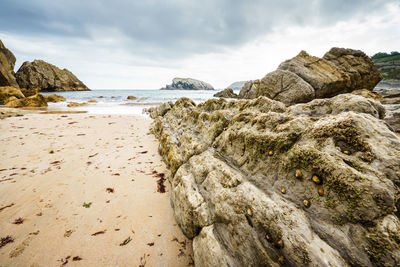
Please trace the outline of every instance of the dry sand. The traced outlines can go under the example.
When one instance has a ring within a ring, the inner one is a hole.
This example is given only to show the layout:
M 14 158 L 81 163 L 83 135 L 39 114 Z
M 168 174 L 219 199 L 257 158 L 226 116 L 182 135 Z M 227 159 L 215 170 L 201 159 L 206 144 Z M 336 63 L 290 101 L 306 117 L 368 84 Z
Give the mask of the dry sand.
M 23 117 L 17 117 L 0 120 L 0 239 L 10 235 L 15 241 L 0 248 L 0 266 L 108 266 L 187 266 L 192 264 L 192 243 L 184 237 L 176 223 L 169 199 L 169 184 L 166 180 L 166 193 L 157 192 L 157 181 L 161 173 L 169 174 L 157 151 L 158 142 L 149 132 L 150 119 L 136 116 L 73 114 L 56 114 L 46 115 L 30 114 Z M 23 218 L 22 224 L 14 224 L 18 218 Z

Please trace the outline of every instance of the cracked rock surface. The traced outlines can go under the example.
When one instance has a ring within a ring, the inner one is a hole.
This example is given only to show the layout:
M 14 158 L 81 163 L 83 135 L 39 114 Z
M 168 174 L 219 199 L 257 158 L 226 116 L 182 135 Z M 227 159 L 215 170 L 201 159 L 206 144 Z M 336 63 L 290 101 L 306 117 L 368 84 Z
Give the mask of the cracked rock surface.
M 400 262 L 399 180 L 400 176 L 400 140 L 388 127 L 382 119 L 385 113 L 383 106 L 376 100 L 353 94 L 343 94 L 331 98 L 314 100 L 308 103 L 287 107 L 282 103 L 262 96 L 251 100 L 245 99 L 228 101 L 224 99 L 212 99 L 197 105 L 190 99 L 182 98 L 174 103 L 168 102 L 148 111 L 154 120 L 153 132 L 160 141 L 159 151 L 170 168 L 171 196 L 177 221 L 185 234 L 193 240 L 195 266 L 398 266 Z

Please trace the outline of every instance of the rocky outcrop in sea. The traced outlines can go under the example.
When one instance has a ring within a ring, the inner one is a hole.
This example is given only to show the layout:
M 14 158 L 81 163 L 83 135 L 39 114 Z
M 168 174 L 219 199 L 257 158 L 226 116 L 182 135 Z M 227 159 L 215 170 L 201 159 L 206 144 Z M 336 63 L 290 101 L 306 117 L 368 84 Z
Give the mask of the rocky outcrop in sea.
M 215 97 L 232 98 L 238 98 L 238 95 L 234 93 L 232 88 L 228 88 L 226 89 L 225 89 L 213 95 Z
M 66 69 L 61 70 L 57 67 L 42 60 L 36 60 L 32 62 L 24 62 L 15 75 L 17 82 L 21 88 L 24 88 L 32 90 L 47 91 L 78 91 L 89 90 L 87 86 L 80 81 L 73 73 Z
M 163 90 L 214 90 L 213 86 L 205 82 L 199 80 L 188 78 L 174 78 L 171 85 L 166 85 L 166 87 L 160 89 Z
M 175 102 L 168 102 L 149 110 L 150 116 L 154 119 L 153 132 L 160 142 L 159 151 L 170 168 L 171 198 L 177 220 L 185 235 L 193 239 L 195 266 L 400 266 L 400 215 L 398 211 L 400 207 L 400 139 L 383 119 L 385 115 L 385 107 L 376 99 L 381 97 L 369 91 L 379 79 L 375 72 L 367 74 L 368 64 L 348 64 L 342 59 L 347 57 L 352 63 L 359 57 L 333 52 L 336 58 L 309 65 L 310 72 L 304 72 L 314 79 L 307 81 L 300 76 L 290 62 L 284 64 L 287 68 L 282 75 L 288 76 L 296 86 L 290 83 L 283 87 L 297 92 L 303 81 L 308 84 L 310 89 L 328 94 L 322 99 L 315 99 L 305 103 L 291 105 L 262 96 L 251 99 L 230 100 L 212 99 L 197 105 L 190 99 L 182 98 Z M 310 57 L 301 52 L 302 56 L 293 66 L 303 65 Z M 331 77 L 326 72 L 327 66 L 339 72 Z M 326 86 L 318 82 L 322 77 L 326 82 Z M 363 87 L 369 90 L 355 91 Z M 351 94 L 341 92 L 357 91 Z M 333 98 L 327 96 L 338 93 Z

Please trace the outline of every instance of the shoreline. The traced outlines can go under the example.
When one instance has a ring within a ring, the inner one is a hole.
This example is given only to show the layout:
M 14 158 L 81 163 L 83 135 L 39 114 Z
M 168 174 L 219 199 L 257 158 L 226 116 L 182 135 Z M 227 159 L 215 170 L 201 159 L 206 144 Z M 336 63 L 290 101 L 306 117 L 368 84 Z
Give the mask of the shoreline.
M 0 121 L 0 152 L 3 159 L 0 165 L 0 219 L 1 239 L 11 235 L 14 241 L 0 248 L 0 260 L 4 265 L 55 266 L 65 264 L 88 266 L 110 265 L 137 266 L 144 263 L 149 266 L 161 265 L 168 266 L 187 266 L 193 263 L 191 243 L 183 234 L 176 222 L 169 198 L 170 186 L 168 180 L 164 182 L 166 193 L 157 192 L 160 181 L 169 174 L 157 151 L 158 141 L 148 131 L 151 120 L 143 116 L 133 115 L 98 115 L 86 114 L 30 114 L 20 117 L 7 118 Z M 20 217 L 23 223 L 18 224 Z

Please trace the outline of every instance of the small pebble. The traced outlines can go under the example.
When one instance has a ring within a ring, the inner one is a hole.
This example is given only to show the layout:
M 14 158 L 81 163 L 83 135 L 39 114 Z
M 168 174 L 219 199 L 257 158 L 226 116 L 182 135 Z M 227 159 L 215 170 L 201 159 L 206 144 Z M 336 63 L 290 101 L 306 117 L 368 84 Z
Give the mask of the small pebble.
M 310 201 L 308 200 L 303 200 L 303 202 L 304 206 L 308 208 L 309 206 L 310 208 Z
M 321 180 L 318 176 L 314 175 L 312 177 L 312 181 L 317 184 L 319 184 L 317 185 L 321 184 Z
M 324 196 L 324 189 L 322 186 L 318 188 L 318 192 L 319 196 Z
M 281 240 L 278 240 L 278 241 L 274 243 L 274 246 L 277 248 L 283 248 L 283 240 L 279 239 Z
M 271 156 L 275 153 L 271 150 L 271 151 L 268 152 L 268 155 Z
M 281 264 L 284 264 L 285 262 L 285 260 L 283 256 L 279 256 L 278 258 L 278 262 Z
M 286 191 L 285 187 L 282 187 L 281 190 L 282 194 L 286 194 Z
M 299 169 L 297 169 L 295 173 L 295 177 L 298 179 L 301 179 L 303 176 L 302 171 Z
M 268 234 L 266 234 L 265 237 L 268 242 L 271 242 L 272 240 L 271 236 Z
M 253 213 L 251 209 L 249 207 L 247 210 L 247 213 L 249 216 L 253 216 Z

